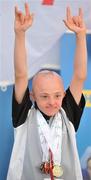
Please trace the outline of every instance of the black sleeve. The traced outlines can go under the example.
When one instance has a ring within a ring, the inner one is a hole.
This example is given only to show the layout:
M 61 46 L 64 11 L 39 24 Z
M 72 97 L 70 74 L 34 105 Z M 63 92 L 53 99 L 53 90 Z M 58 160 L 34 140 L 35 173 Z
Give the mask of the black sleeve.
M 13 91 L 12 104 L 12 119 L 14 128 L 15 128 L 21 125 L 25 122 L 28 112 L 28 111 L 31 107 L 32 106 L 32 102 L 30 101 L 29 92 L 29 88 L 27 88 L 22 101 L 19 105 L 18 102 L 16 100 L 15 95 L 15 91 L 13 87 Z
M 85 99 L 82 93 L 81 99 L 79 104 L 78 106 L 74 98 L 71 93 L 70 89 L 69 88 L 66 90 L 66 94 L 64 98 L 63 97 L 62 107 L 65 111 L 67 116 L 72 123 L 73 123 L 75 130 L 76 132 L 79 126 L 80 121 L 83 111 L 85 104 Z

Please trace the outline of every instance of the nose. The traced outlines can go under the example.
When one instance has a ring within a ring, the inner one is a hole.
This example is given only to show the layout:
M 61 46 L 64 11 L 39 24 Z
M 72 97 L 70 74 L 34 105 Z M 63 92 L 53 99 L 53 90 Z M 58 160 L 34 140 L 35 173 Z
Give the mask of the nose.
M 52 97 L 49 98 L 49 103 L 50 105 L 54 105 L 55 103 L 55 99 Z

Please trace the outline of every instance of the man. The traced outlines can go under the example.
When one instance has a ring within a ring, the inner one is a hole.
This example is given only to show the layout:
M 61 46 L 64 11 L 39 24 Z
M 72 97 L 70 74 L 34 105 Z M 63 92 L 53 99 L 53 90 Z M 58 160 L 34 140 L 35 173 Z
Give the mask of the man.
M 79 16 L 72 16 L 71 12 L 69 7 L 67 7 L 66 13 L 66 20 L 64 20 L 65 25 L 76 34 L 76 50 L 74 64 L 74 71 L 72 79 L 69 87 L 65 92 L 62 80 L 60 76 L 54 72 L 45 70 L 39 72 L 35 75 L 33 79 L 32 90 L 29 97 L 28 81 L 26 56 L 25 41 L 25 33 L 28 28 L 32 25 L 33 19 L 33 15 L 30 13 L 28 4 L 26 2 L 25 7 L 25 15 L 19 11 L 17 7 L 15 9 L 15 50 L 14 56 L 15 78 L 15 85 L 13 95 L 13 108 L 12 106 L 13 125 L 15 129 L 15 140 L 8 173 L 7 179 L 10 180 L 48 180 L 60 179 L 69 180 L 82 180 L 82 176 L 80 166 L 76 145 L 75 136 L 75 132 L 78 128 L 85 103 L 82 93 L 84 82 L 86 78 L 87 65 L 86 58 L 86 28 L 83 19 L 82 9 L 79 9 Z

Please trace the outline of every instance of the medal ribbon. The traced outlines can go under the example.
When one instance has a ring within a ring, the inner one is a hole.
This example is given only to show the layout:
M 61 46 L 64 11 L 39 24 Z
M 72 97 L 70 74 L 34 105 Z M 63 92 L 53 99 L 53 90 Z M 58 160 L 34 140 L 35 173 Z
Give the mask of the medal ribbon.
M 49 149 L 49 153 L 50 161 L 50 172 L 49 170 L 50 174 L 51 180 L 54 180 L 53 171 L 53 155 L 51 149 Z
M 61 155 L 60 148 L 62 145 L 62 122 L 60 114 L 58 112 L 57 114 L 54 118 L 52 124 L 50 128 L 46 121 L 42 115 L 38 110 L 37 112 L 38 127 L 40 139 L 41 145 L 43 152 L 43 160 L 41 161 L 45 162 L 48 161 L 49 148 L 50 148 L 53 154 L 53 158 L 54 164 L 60 165 L 61 161 Z M 54 139 L 54 143 L 53 141 Z

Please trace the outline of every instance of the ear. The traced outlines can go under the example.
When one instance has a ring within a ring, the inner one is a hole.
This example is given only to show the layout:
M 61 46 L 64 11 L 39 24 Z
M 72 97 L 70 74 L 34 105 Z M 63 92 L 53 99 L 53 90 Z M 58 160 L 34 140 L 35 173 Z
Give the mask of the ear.
M 35 97 L 33 91 L 30 91 L 30 98 L 32 102 L 35 102 Z

